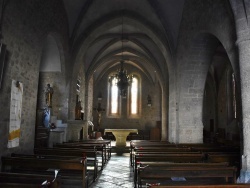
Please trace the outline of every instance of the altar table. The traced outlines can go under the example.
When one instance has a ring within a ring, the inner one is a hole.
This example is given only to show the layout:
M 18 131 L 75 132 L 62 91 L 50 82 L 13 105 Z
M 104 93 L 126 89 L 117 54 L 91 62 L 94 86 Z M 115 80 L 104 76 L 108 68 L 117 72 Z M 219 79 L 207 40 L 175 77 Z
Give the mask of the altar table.
M 104 135 L 106 132 L 110 132 L 115 136 L 116 140 L 116 146 L 119 147 L 125 147 L 126 145 L 126 140 L 127 136 L 131 133 L 137 133 L 138 135 L 138 130 L 136 129 L 105 129 L 104 131 Z

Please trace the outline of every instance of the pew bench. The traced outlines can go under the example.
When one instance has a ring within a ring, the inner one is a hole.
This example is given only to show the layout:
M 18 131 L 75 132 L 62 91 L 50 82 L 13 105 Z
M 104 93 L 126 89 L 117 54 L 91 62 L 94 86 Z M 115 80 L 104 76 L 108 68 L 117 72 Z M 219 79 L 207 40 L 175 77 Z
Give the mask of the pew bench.
M 0 187 L 3 188 L 30 188 L 43 187 L 37 184 L 25 183 L 12 183 L 4 182 L 0 182 Z M 46 188 L 46 185 L 45 186 Z
M 149 188 L 249 188 L 250 186 L 250 184 L 221 184 L 219 185 L 180 185 L 182 186 L 178 185 L 148 185 Z
M 88 187 L 87 186 L 88 177 L 86 175 L 87 171 L 86 167 L 86 159 L 84 158 L 72 160 L 50 159 L 35 158 L 17 157 L 1 157 L 2 165 L 2 172 L 14 172 L 42 174 L 47 174 L 49 170 L 54 169 L 58 169 L 59 171 L 59 175 L 61 176 L 62 182 L 73 181 L 80 182 L 81 186 L 84 188 Z
M 231 152 L 238 153 L 238 156 L 240 156 L 240 152 L 239 147 L 235 147 L 223 146 L 212 144 L 193 143 L 181 144 L 176 144 L 160 141 L 150 141 L 136 140 L 132 140 L 130 143 L 130 162 L 132 167 L 133 165 L 134 160 L 133 156 L 136 151 L 144 150 L 147 151 L 153 150 L 157 151 L 160 150 L 165 151 L 163 150 L 168 150 L 167 148 L 169 148 L 169 150 L 174 150 L 175 149 L 177 151 L 186 150 L 190 150 L 194 152 L 210 153 L 213 152 L 223 152 L 227 153 Z
M 143 140 L 131 140 L 130 143 L 130 154 L 132 154 L 134 152 L 134 148 L 145 147 L 176 147 L 176 145 L 170 143 L 166 141 L 167 142 L 163 141 L 157 141 L 153 142 L 155 141 Z
M 74 141 L 64 142 L 61 144 L 68 145 L 73 145 L 90 146 L 96 146 L 96 149 L 99 151 L 103 152 L 105 159 L 105 163 L 109 158 L 110 156 L 111 158 L 111 141 L 109 140 L 77 140 L 79 141 Z
M 4 188 L 11 187 L 42 187 L 42 186 L 46 187 L 55 188 L 59 188 L 61 180 L 60 181 L 60 176 L 51 173 L 51 175 L 34 174 L 14 173 L 0 172 L 0 187 L 6 187 Z
M 192 154 L 186 153 L 178 154 L 180 153 L 176 153 L 172 154 L 146 154 L 142 155 L 138 154 L 135 155 L 134 169 L 134 182 L 136 186 L 137 177 L 138 171 L 137 173 L 138 165 L 142 162 L 166 162 L 185 163 L 189 163 L 194 162 L 192 163 L 200 162 L 204 162 L 204 155 L 202 154 Z
M 138 162 L 137 167 L 138 165 L 138 167 L 134 175 L 135 181 L 135 186 L 138 181 L 137 176 L 138 178 L 138 171 L 147 168 L 147 170 L 154 169 L 152 170 L 159 169 L 165 169 L 175 167 L 198 167 L 207 168 L 214 167 L 212 168 L 221 167 L 225 167 L 229 166 L 229 164 L 225 162 L 223 163 L 198 163 L 200 162 L 194 163 L 184 163 L 166 162 L 162 161 L 162 162 L 152 162 L 145 161 L 147 162 Z
M 111 157 L 111 140 L 105 139 L 101 140 L 97 139 L 90 139 L 86 140 L 81 140 L 75 141 L 63 142 L 66 143 L 73 143 L 88 144 L 104 144 L 105 147 L 104 148 L 107 155 L 106 158 L 108 161 Z
M 44 154 L 46 155 L 40 154 L 32 154 L 34 155 L 22 154 L 13 153 L 12 152 L 11 157 L 29 158 L 35 158 L 46 159 L 66 160 L 81 160 L 83 157 L 82 155 L 73 155 L 74 153 L 70 156 L 71 153 L 67 153 L 67 155 L 60 155 L 60 153 L 55 154 L 57 155 Z M 86 157 L 86 164 L 87 165 L 86 170 L 87 168 L 86 174 L 88 177 L 88 183 L 92 183 L 90 181 L 91 178 L 93 182 L 95 181 L 97 177 L 98 161 L 95 159 L 89 158 L 87 157 L 85 156 L 85 152 L 84 154 L 84 158 Z M 46 149 L 45 147 L 44 149 Z
M 74 157 L 72 156 L 79 157 L 87 157 L 87 171 L 93 171 L 93 181 L 95 181 L 98 175 L 98 165 L 97 152 L 94 150 L 84 150 L 80 149 L 62 148 L 35 148 L 34 150 L 34 154 L 38 156 L 54 156 L 54 158 L 63 157 L 63 156 Z
M 201 153 L 199 152 L 191 152 L 191 148 L 185 148 L 171 147 L 167 147 L 163 146 L 165 147 L 135 147 L 130 155 L 130 162 L 132 167 L 134 166 L 135 156 L 137 154 L 144 154 L 148 153 L 153 154 L 153 153 L 157 154 L 163 153 L 161 154 L 174 153 Z
M 54 145 L 53 148 L 70 149 L 78 149 L 89 150 L 93 150 L 97 151 L 98 155 L 99 153 L 101 157 L 101 169 L 103 169 L 105 165 L 107 160 L 106 159 L 107 155 L 106 153 L 105 146 L 102 144 L 87 144 L 71 143 L 64 143 L 60 144 L 58 143 Z
M 188 164 L 182 166 L 163 167 L 159 168 L 160 167 L 140 168 L 138 170 L 138 187 L 142 187 L 143 182 L 148 183 L 153 180 L 153 181 L 157 182 L 161 181 L 167 184 L 168 185 L 175 185 L 173 184 L 182 185 L 188 185 L 203 184 L 214 183 L 219 184 L 232 183 L 236 183 L 236 176 L 237 168 L 232 166 L 225 166 L 213 167 L 205 166 L 207 167 L 197 166 L 188 166 Z M 174 181 L 174 179 L 177 179 L 177 181 Z M 181 179 L 181 181 L 178 181 L 178 179 Z
M 209 154 L 208 152 L 208 161 L 211 162 L 228 162 L 232 165 L 234 165 L 240 162 L 240 155 L 237 153 L 211 153 Z
M 191 148 L 199 147 L 202 148 L 216 148 L 220 147 L 220 146 L 213 144 L 194 143 L 180 144 L 170 143 L 167 141 L 157 141 L 139 140 L 131 140 L 130 143 L 130 155 L 131 166 L 132 164 L 132 153 L 133 153 L 135 148 L 145 148 L 150 149 L 151 147 L 152 151 L 154 148 L 163 148 L 161 149 L 170 148 L 188 148 L 188 150 L 191 150 Z
M 240 152 L 239 148 L 231 147 L 223 147 L 219 146 L 215 147 L 203 147 L 199 146 L 201 147 L 191 147 L 192 152 L 193 151 L 208 152 L 236 152 L 240 153 Z

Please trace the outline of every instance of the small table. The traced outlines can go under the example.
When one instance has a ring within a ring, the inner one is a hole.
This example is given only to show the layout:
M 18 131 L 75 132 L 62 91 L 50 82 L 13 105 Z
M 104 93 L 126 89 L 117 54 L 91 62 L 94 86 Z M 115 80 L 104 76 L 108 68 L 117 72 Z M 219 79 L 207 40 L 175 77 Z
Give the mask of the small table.
M 125 147 L 126 145 L 126 140 L 127 136 L 131 133 L 137 133 L 138 135 L 138 130 L 136 129 L 105 129 L 104 131 L 104 135 L 106 132 L 110 132 L 115 136 L 116 140 L 116 146 L 119 147 Z

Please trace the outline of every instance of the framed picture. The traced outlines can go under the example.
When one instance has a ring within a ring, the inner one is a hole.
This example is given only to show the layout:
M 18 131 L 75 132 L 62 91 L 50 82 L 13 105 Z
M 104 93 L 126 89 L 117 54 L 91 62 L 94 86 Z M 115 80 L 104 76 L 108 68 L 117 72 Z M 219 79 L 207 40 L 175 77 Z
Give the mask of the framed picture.
M 2 43 L 0 43 L 0 90 L 2 86 L 2 85 L 4 70 L 5 59 L 6 53 L 6 45 Z

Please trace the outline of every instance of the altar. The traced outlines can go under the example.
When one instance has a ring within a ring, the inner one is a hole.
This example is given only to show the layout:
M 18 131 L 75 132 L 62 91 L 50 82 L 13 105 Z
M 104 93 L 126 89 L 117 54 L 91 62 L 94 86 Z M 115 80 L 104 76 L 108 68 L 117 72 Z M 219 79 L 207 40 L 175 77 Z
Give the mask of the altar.
M 136 129 L 105 129 L 104 131 L 104 135 L 106 132 L 110 132 L 115 136 L 116 140 L 116 146 L 119 147 L 125 147 L 126 145 L 126 140 L 127 136 L 131 133 L 137 133 L 138 135 L 138 130 Z

